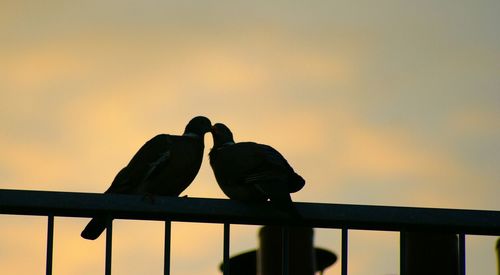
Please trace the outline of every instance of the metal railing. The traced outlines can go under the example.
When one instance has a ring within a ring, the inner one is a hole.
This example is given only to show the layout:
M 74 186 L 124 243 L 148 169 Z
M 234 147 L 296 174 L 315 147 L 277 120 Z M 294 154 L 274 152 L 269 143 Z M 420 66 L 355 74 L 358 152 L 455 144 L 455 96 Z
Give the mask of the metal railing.
M 459 234 L 460 274 L 465 274 L 465 234 L 500 236 L 500 211 L 424 208 L 311 203 L 296 203 L 296 207 L 303 218 L 299 220 L 291 218 L 286 214 L 275 209 L 268 203 L 250 204 L 223 199 L 156 197 L 153 203 L 144 200 L 141 196 L 127 195 L 40 191 L 10 190 L 0 189 L 0 214 L 29 215 L 48 216 L 46 274 L 52 274 L 54 221 L 54 216 L 75 217 L 92 217 L 98 215 L 105 215 L 109 217 L 106 233 L 106 252 L 105 275 L 111 274 L 112 232 L 112 219 L 160 220 L 165 222 L 164 267 L 164 274 L 170 274 L 170 245 L 172 221 L 214 223 L 224 224 L 224 242 L 223 249 L 224 275 L 229 274 L 230 224 L 302 226 L 318 228 L 331 228 L 342 229 L 341 274 L 347 275 L 348 232 L 352 229 L 365 230 L 441 232 Z M 286 256 L 283 265 L 288 266 Z M 287 268 L 283 268 L 283 273 L 287 274 Z M 286 240 L 283 245 L 287 246 Z

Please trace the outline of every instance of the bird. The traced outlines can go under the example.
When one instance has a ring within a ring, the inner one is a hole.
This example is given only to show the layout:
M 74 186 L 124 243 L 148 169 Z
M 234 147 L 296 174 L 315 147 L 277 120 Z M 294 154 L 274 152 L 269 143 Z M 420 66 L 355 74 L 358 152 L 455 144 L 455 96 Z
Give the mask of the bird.
M 197 116 L 190 120 L 181 136 L 177 135 L 161 134 L 155 136 L 144 144 L 125 167 L 118 172 L 111 184 L 104 194 L 136 194 L 151 198 L 156 195 L 165 196 L 178 196 L 189 186 L 196 176 L 201 166 L 204 148 L 204 135 L 211 131 L 211 121 L 207 118 L 203 116 Z M 85 239 L 94 240 L 99 237 L 106 227 L 107 218 L 104 216 L 95 216 L 88 224 L 80 235 Z
M 214 173 L 217 183 L 227 197 L 236 200 L 250 202 L 262 202 L 270 200 L 271 204 L 278 209 L 287 212 L 296 217 L 300 216 L 293 204 L 290 194 L 301 190 L 305 184 L 305 180 L 299 175 L 294 170 L 283 156 L 277 150 L 270 146 L 253 142 L 241 142 L 235 143 L 231 130 L 225 125 L 221 123 L 217 123 L 212 126 L 213 146 L 209 153 L 210 164 Z

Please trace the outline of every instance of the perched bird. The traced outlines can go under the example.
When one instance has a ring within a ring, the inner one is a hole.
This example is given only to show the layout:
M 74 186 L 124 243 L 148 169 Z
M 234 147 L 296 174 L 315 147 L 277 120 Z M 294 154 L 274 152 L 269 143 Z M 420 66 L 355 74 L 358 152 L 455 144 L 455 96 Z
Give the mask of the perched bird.
M 111 185 L 105 192 L 105 194 L 115 193 L 122 194 L 137 194 L 151 196 L 156 195 L 173 196 L 177 196 L 191 184 L 199 170 L 203 159 L 204 143 L 204 134 L 211 131 L 211 123 L 208 118 L 201 116 L 197 116 L 188 123 L 182 136 L 162 134 L 156 136 L 144 144 L 125 167 L 117 174 Z M 93 240 L 99 237 L 106 227 L 106 217 L 100 216 L 93 218 L 82 232 L 81 235 L 83 238 Z
M 270 200 L 272 204 L 278 208 L 294 215 L 298 215 L 290 196 L 290 193 L 297 192 L 304 186 L 305 182 L 303 178 L 295 172 L 282 155 L 276 150 L 270 146 L 251 142 L 243 142 L 235 143 L 233 137 L 232 133 L 226 125 L 217 122 L 212 128 L 211 134 L 213 135 L 214 145 L 209 154 L 210 159 L 210 163 L 219 186 L 226 195 L 231 199 L 243 201 L 265 201 Z

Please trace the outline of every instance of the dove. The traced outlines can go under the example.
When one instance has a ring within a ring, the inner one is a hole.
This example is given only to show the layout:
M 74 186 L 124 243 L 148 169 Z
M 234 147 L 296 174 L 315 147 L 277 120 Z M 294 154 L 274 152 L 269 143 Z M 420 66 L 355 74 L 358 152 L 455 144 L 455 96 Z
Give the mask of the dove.
M 208 118 L 201 116 L 197 116 L 190 120 L 185 129 L 183 135 L 178 135 L 160 134 L 154 137 L 143 145 L 126 166 L 118 172 L 110 186 L 104 193 L 107 194 L 136 194 L 146 196 L 178 196 L 189 186 L 196 176 L 202 163 L 204 147 L 204 134 L 211 131 L 211 123 Z M 106 227 L 106 217 L 102 216 L 97 216 L 92 219 L 81 233 L 81 236 L 86 239 L 93 240 L 99 237 Z
M 212 128 L 211 132 L 214 140 L 214 145 L 209 154 L 210 162 L 213 171 L 218 184 L 226 196 L 235 200 L 251 202 L 261 202 L 270 200 L 271 204 L 277 208 L 292 214 L 295 216 L 299 214 L 291 201 L 290 193 L 298 192 L 305 184 L 305 180 L 299 175 L 294 170 L 283 156 L 275 149 L 270 146 L 253 142 L 234 142 L 233 134 L 227 126 L 221 123 L 216 123 Z

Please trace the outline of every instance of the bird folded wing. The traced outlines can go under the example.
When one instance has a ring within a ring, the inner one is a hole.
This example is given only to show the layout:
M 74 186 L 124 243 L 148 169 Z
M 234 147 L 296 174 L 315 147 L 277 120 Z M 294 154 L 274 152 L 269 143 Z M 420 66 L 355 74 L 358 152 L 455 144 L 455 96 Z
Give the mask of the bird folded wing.
M 171 158 L 171 151 L 169 148 L 168 150 L 159 155 L 158 159 L 154 161 L 149 164 L 149 169 L 145 175 L 142 181 L 143 183 L 147 181 L 151 178 L 158 174 L 169 162 Z

